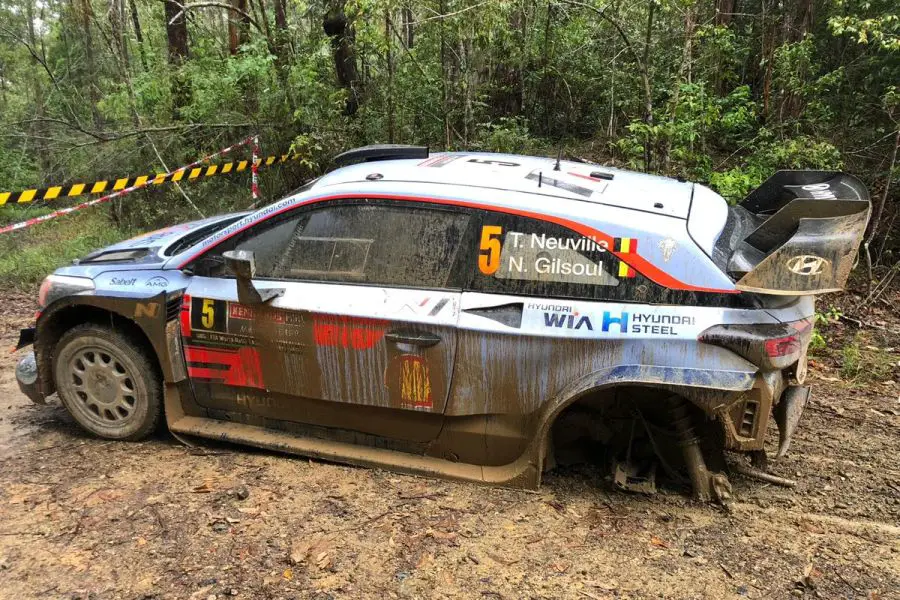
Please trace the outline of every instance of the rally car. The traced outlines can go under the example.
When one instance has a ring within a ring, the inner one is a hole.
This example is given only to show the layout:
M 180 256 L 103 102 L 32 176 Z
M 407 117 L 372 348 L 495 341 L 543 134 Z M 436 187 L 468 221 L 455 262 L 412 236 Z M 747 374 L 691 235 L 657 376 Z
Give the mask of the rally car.
M 224 440 L 341 462 L 503 485 L 537 487 L 546 468 L 581 456 L 608 466 L 611 480 L 622 489 L 653 491 L 657 472 L 703 499 L 728 497 L 730 468 L 766 478 L 764 442 L 771 417 L 781 430 L 777 454 L 786 452 L 810 390 L 804 384 L 815 296 L 844 286 L 871 210 L 866 189 L 856 178 L 834 171 L 779 171 L 735 207 L 703 185 L 561 159 L 479 153 L 432 153 L 418 146 L 375 146 L 352 150 L 334 159 L 339 167 L 282 200 L 253 213 L 236 213 L 160 230 L 95 252 L 44 279 L 35 327 L 23 330 L 19 347 L 35 346 L 16 369 L 21 389 L 37 403 L 55 392 L 80 426 L 105 439 L 138 440 L 153 432 L 163 419 L 172 433 Z

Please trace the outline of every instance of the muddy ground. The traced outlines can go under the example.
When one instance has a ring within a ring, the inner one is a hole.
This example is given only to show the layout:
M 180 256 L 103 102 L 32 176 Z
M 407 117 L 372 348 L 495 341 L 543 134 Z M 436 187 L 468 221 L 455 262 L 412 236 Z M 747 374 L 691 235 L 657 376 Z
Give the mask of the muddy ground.
M 885 317 L 885 308 L 856 332 L 846 320 L 831 327 L 830 347 L 810 368 L 815 394 L 788 459 L 772 465 L 775 472 L 799 481 L 792 491 L 733 476 L 736 499 L 727 509 L 695 503 L 672 489 L 647 498 L 612 491 L 602 472 L 588 467 L 550 474 L 536 493 L 452 483 L 300 459 L 230 446 L 186 447 L 165 433 L 143 443 L 106 442 L 83 435 L 59 405 L 35 406 L 19 393 L 14 380 L 15 354 L 0 358 L 0 599 L 309 598 L 900 598 L 900 363 L 892 344 L 900 347 L 900 319 Z M 34 308 L 30 297 L 12 296 L 0 303 L 0 347 L 10 347 Z M 854 375 L 841 368 L 840 344 L 851 338 L 880 351 L 877 368 L 861 363 Z

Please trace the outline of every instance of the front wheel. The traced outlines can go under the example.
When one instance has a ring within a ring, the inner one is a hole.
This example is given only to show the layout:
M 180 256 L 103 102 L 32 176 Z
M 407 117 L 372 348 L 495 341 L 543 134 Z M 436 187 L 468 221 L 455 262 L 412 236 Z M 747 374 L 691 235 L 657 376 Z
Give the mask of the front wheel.
M 142 346 L 127 336 L 104 326 L 93 324 L 83 324 L 75 327 L 64 334 L 57 345 L 54 360 L 54 374 L 57 390 L 63 404 L 76 421 L 88 431 L 100 437 L 118 440 L 141 440 L 156 429 L 161 413 L 161 380 L 156 366 Z

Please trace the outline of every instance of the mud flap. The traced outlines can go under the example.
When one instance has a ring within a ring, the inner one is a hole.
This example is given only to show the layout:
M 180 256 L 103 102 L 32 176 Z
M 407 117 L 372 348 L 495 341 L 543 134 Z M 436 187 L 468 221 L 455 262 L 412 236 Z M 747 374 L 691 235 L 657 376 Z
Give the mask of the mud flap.
M 776 458 L 779 459 L 785 456 L 789 448 L 794 433 L 810 396 L 810 388 L 806 386 L 790 386 L 784 393 L 774 410 L 774 415 L 779 431 L 779 446 Z

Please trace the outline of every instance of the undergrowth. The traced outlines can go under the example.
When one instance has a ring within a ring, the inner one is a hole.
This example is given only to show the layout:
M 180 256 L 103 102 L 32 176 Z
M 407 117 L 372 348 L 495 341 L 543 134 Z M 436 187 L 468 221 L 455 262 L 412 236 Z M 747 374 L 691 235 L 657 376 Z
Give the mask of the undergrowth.
M 51 272 L 94 250 L 127 238 L 138 233 L 117 227 L 109 218 L 108 209 L 95 208 L 76 213 L 23 230 L 0 234 L 0 284 L 7 288 L 30 290 Z M 6 224 L 46 214 L 53 209 L 45 207 L 2 206 L 0 210 L 0 219 Z

